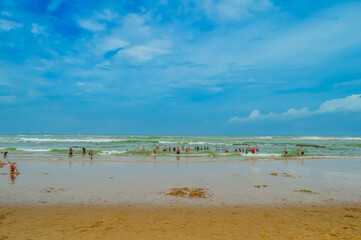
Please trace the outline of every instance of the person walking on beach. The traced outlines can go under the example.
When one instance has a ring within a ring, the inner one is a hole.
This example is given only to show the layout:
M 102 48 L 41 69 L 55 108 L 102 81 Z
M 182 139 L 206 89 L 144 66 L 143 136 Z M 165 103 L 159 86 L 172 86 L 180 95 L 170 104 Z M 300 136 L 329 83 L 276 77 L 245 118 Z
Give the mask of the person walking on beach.
M 15 162 L 11 163 L 10 164 L 10 174 L 18 174 L 19 172 L 17 168 L 17 163 Z

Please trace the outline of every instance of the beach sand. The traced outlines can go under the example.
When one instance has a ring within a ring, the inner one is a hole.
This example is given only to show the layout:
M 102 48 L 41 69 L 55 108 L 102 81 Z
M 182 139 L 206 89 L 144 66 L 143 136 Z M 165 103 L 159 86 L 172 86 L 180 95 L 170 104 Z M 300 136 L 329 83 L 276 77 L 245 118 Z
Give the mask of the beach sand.
M 6 167 L 0 170 L 0 200 L 0 240 L 11 239 L 177 239 L 351 239 L 361 239 L 361 178 L 360 174 L 361 158 L 355 159 L 319 159 L 300 161 L 254 161 L 191 163 L 185 161 L 117 163 L 109 162 L 64 161 L 44 162 L 22 162 L 19 166 L 21 174 L 13 179 Z
M 361 205 L 347 205 L 339 204 L 326 206 L 306 205 L 301 206 L 267 207 L 234 206 L 230 207 L 154 206 L 150 207 L 133 205 L 109 206 L 74 205 L 41 206 L 29 205 L 16 205 L 8 206 L 0 205 L 0 239 L 118 239 L 289 239 L 361 239 Z

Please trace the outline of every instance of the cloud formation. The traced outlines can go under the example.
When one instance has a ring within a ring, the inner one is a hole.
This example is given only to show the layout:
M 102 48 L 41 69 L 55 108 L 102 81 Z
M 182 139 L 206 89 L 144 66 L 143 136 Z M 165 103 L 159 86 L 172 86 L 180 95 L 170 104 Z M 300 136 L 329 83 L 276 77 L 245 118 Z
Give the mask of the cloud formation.
M 229 122 L 233 123 L 240 122 L 254 121 L 265 120 L 290 120 L 309 117 L 315 115 L 337 112 L 343 112 L 341 111 L 350 112 L 361 112 L 361 94 L 355 94 L 343 98 L 335 99 L 326 101 L 320 105 L 318 109 L 313 111 L 310 110 L 306 107 L 299 109 L 291 108 L 285 112 L 281 113 L 275 113 L 271 112 L 267 114 L 263 114 L 257 109 L 253 110 L 248 117 L 239 117 L 235 116 L 229 119 Z
M 0 30 L 10 31 L 10 30 L 22 27 L 23 25 L 20 23 L 15 22 L 15 21 L 3 19 L 0 19 Z

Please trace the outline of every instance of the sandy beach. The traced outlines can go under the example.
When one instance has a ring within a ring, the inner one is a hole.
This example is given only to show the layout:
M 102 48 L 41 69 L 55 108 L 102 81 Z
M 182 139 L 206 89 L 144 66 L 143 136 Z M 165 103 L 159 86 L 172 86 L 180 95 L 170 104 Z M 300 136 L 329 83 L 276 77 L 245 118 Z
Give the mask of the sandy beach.
M 288 239 L 361 239 L 361 205 L 345 205 L 340 204 L 327 206 L 313 205 L 279 207 L 247 207 L 243 206 L 223 207 L 196 207 L 172 206 L 154 207 L 131 205 L 123 206 L 58 205 L 49 207 L 23 205 L 11 206 L 0 205 L 0 239 L 148 239 Z
M 126 162 L 107 162 L 74 160 L 21 162 L 19 166 L 20 174 L 14 178 L 10 175 L 6 166 L 0 169 L 0 239 L 361 239 L 361 193 L 359 169 L 361 158 L 341 159 L 261 160 L 214 162 L 189 162 L 183 158 L 177 159 L 170 158 L 161 160 Z

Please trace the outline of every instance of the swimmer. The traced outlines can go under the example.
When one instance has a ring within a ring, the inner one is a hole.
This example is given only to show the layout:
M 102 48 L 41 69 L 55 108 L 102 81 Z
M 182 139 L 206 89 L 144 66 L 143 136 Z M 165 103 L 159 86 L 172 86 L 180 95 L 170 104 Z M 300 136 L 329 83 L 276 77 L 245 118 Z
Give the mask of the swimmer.
M 255 148 L 258 153 L 259 149 L 259 148 L 256 144 L 256 148 Z
M 163 151 L 167 151 L 167 147 L 165 145 L 163 148 Z
M 251 151 L 253 155 L 255 152 L 255 148 L 252 148 Z
M 174 153 L 176 150 L 176 148 L 174 146 L 173 149 Z
M 248 151 L 251 150 L 250 146 L 248 144 L 247 149 Z
M 285 146 L 284 154 L 288 154 L 288 151 L 286 147 Z
M 304 155 L 304 150 L 302 146 L 301 149 L 301 155 Z
M 226 148 L 225 147 L 225 152 L 228 153 L 228 149 Z
M 143 146 L 142 151 L 145 151 L 145 147 L 144 148 Z
M 299 152 L 298 148 L 296 154 L 299 155 L 300 151 Z
M 155 156 L 157 152 L 157 148 L 156 147 L 153 151 L 153 152 Z
M 137 147 L 136 149 L 137 153 L 139 151 L 139 147 Z
M 18 174 L 19 172 L 17 168 L 17 163 L 15 162 L 11 163 L 10 164 L 10 174 Z

